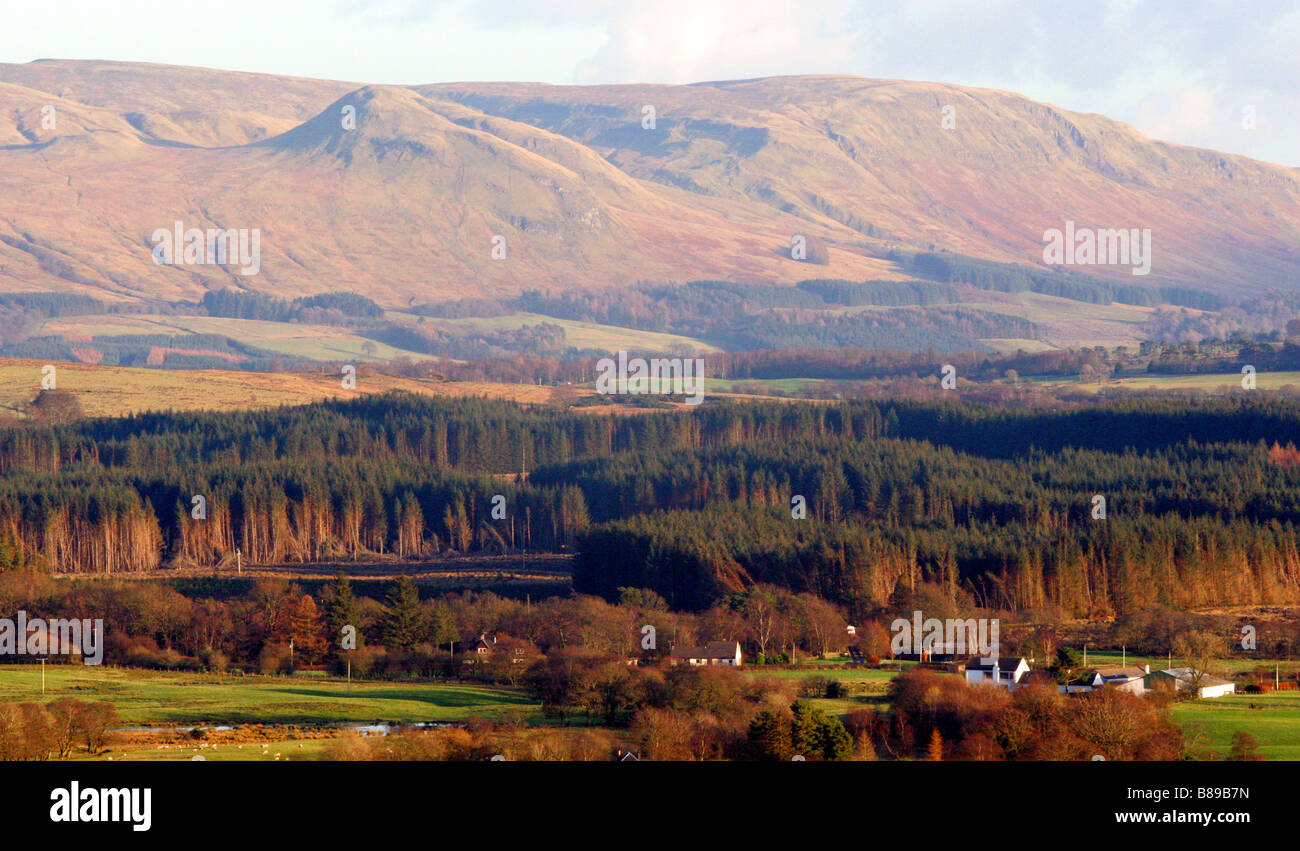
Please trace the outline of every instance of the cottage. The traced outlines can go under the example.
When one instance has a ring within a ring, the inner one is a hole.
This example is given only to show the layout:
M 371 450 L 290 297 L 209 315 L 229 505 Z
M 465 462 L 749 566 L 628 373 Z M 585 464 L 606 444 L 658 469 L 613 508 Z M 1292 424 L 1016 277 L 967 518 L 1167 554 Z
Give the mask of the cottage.
M 1172 687 L 1178 691 L 1192 693 L 1198 698 L 1212 698 L 1235 693 L 1235 684 L 1225 679 L 1201 672 L 1189 667 L 1180 667 L 1161 670 L 1147 674 L 1144 678 L 1144 685 L 1147 690 Z
M 724 665 L 737 666 L 742 665 L 742 655 L 739 643 L 735 641 L 714 641 L 700 647 L 673 647 L 669 660 L 671 665 L 685 664 L 693 666 Z
M 965 664 L 965 677 L 968 684 L 991 684 L 1007 688 L 1014 688 L 1030 670 L 1027 660 L 1023 657 L 971 657 Z
M 496 637 L 487 637 L 485 633 L 481 633 L 478 639 L 474 643 L 469 652 L 467 652 L 462 660 L 462 664 L 469 665 L 481 662 L 486 663 L 493 651 L 496 644 Z

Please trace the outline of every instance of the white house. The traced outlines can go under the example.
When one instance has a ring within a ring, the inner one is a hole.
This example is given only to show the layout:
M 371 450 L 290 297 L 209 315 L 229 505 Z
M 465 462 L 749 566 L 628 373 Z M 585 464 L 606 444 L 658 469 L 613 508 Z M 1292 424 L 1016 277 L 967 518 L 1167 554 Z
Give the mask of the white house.
M 965 677 L 968 684 L 990 684 L 1008 688 L 1014 687 L 1031 670 L 1024 657 L 999 657 L 989 658 L 976 656 L 969 659 L 965 665 Z
M 1189 667 L 1179 667 L 1152 672 L 1144 678 L 1145 689 L 1150 690 L 1163 686 L 1168 687 L 1171 683 L 1178 692 L 1194 692 L 1197 698 L 1213 698 L 1235 693 L 1235 684 L 1225 679 L 1201 672 L 1198 680 L 1196 671 Z
M 1105 687 L 1110 687 L 1140 696 L 1146 693 L 1145 677 L 1151 673 L 1149 665 L 1120 667 L 1116 666 L 1101 667 L 1090 670 L 1081 678 L 1068 684 L 1061 690 L 1068 694 L 1084 693 Z
M 739 643 L 735 641 L 714 641 L 702 647 L 674 647 L 671 651 L 669 660 L 671 665 L 686 664 L 693 666 L 722 665 L 742 666 L 742 655 Z

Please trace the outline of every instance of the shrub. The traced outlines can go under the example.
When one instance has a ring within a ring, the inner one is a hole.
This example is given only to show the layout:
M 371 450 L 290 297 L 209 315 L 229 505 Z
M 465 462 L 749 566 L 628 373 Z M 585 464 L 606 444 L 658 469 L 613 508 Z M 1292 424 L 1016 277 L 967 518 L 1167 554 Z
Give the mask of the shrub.
M 273 644 L 266 644 L 259 657 L 258 667 L 260 672 L 265 675 L 273 675 L 283 673 L 288 673 L 292 671 L 289 648 L 285 645 Z
M 207 669 L 214 672 L 224 672 L 227 668 L 229 664 L 229 659 L 225 654 L 215 650 L 208 649 L 200 653 L 199 658 L 202 665 Z
M 831 680 L 824 676 L 817 675 L 805 678 L 801 681 L 799 690 L 800 696 L 811 697 L 819 697 L 826 696 L 832 682 Z

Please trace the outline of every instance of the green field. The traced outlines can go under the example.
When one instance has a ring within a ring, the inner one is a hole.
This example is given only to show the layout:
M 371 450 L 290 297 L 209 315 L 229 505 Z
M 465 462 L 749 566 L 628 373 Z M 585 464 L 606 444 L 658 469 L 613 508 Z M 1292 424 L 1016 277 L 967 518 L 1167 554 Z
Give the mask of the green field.
M 793 395 L 808 387 L 824 384 L 827 380 L 816 378 L 748 379 L 733 379 L 706 377 L 704 381 L 705 392 L 712 394 L 730 394 L 734 388 L 739 388 L 743 393 L 760 392 L 785 395 Z
M 42 698 L 40 666 L 0 666 L 0 702 L 43 702 L 62 696 L 111 702 L 118 710 L 123 726 L 182 724 L 342 724 L 387 721 L 403 723 L 461 721 L 476 717 L 494 721 L 513 715 L 530 722 L 541 722 L 540 707 L 520 690 L 501 687 L 455 684 L 346 682 L 330 677 L 302 674 L 290 677 L 238 676 L 53 665 L 46 667 L 46 692 Z M 1264 695 L 1238 695 L 1172 704 L 1173 717 L 1186 729 L 1196 746 L 1226 757 L 1234 733 L 1243 729 L 1256 738 L 1262 755 L 1271 760 L 1300 760 L 1300 691 Z M 216 745 L 193 742 L 115 747 L 113 758 L 185 760 L 201 754 L 207 760 L 261 759 L 317 759 L 329 739 L 305 739 Z M 836 699 L 810 698 L 810 704 L 840 717 L 858 708 L 887 709 L 885 691 L 895 671 L 856 668 L 840 670 L 746 667 L 745 676 L 800 680 L 816 677 L 838 680 L 849 688 L 850 696 Z M 1090 664 L 1109 664 L 1110 654 L 1088 654 Z M 1149 661 L 1129 657 L 1132 665 Z
M 1270 760 L 1300 760 L 1300 692 L 1281 692 L 1265 695 L 1236 694 L 1217 698 L 1179 703 L 1173 706 L 1173 716 L 1190 735 L 1203 734 L 1202 746 L 1218 751 L 1222 759 L 1230 750 L 1233 733 L 1243 729 L 1257 740 L 1260 754 Z
M 851 668 L 846 666 L 841 670 L 827 670 L 815 668 L 769 668 L 765 666 L 749 665 L 740 668 L 745 674 L 755 677 L 771 677 L 781 679 L 796 679 L 800 680 L 817 677 L 821 677 L 830 680 L 837 680 L 845 684 L 868 683 L 887 685 L 898 671 L 863 668 Z
M 272 677 L 163 672 L 103 667 L 46 665 L 46 692 L 42 699 L 40 666 L 0 665 L 0 702 L 44 702 L 64 695 L 85 701 L 100 700 L 114 704 L 125 726 L 175 723 L 220 724 L 230 723 L 303 724 L 460 721 L 475 717 L 496 720 L 518 712 L 528 721 L 540 716 L 540 707 L 521 691 L 502 687 L 456 684 L 354 682 L 350 687 L 344 680 L 315 676 Z

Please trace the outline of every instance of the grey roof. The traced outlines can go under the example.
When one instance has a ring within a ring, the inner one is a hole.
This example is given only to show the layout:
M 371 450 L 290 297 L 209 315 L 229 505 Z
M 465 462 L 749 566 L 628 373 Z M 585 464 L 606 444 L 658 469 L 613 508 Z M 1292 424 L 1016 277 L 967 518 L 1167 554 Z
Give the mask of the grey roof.
M 1195 675 L 1191 667 L 1180 667 L 1151 672 L 1153 675 L 1162 674 L 1177 679 L 1191 681 Z M 1225 685 L 1232 685 L 1232 681 L 1207 673 L 1202 673 L 1198 687 Z

